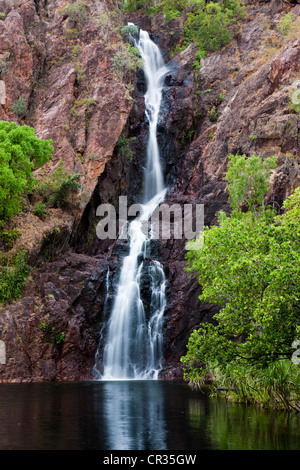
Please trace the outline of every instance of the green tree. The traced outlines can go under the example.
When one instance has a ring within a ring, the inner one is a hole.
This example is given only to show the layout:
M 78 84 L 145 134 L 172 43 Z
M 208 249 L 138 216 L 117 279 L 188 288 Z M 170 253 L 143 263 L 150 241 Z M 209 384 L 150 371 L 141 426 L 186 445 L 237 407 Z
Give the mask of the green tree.
M 268 182 L 271 169 L 276 167 L 276 156 L 270 157 L 263 160 L 257 155 L 253 155 L 249 158 L 245 155 L 236 155 L 230 154 L 228 157 L 229 161 L 228 166 L 227 176 L 226 178 L 229 184 L 228 189 L 231 205 L 234 210 L 239 210 L 243 205 L 248 210 L 252 211 L 256 208 L 260 211 L 263 207 L 265 195 L 268 189 Z
M 200 51 L 204 54 L 208 52 L 217 50 L 230 41 L 232 37 L 230 32 L 228 26 L 233 24 L 244 15 L 244 11 L 243 7 L 239 1 L 221 0 L 208 2 L 205 0 L 189 0 L 188 5 L 192 10 L 187 16 L 185 24 L 185 36 L 187 42 L 193 41 Z
M 32 189 L 35 179 L 32 172 L 43 165 L 50 160 L 53 151 L 52 140 L 43 140 L 36 137 L 34 129 L 28 126 L 19 126 L 13 122 L 0 121 L 0 220 L 9 218 L 18 213 L 21 209 L 22 196 L 24 192 Z
M 300 253 L 299 249 L 300 187 L 284 203 L 284 213 L 278 216 L 270 209 L 262 208 L 259 212 L 234 210 L 230 218 L 220 211 L 218 225 L 204 230 L 204 243 L 201 249 L 189 249 L 187 255 L 187 271 L 197 276 L 202 289 L 200 300 L 217 304 L 221 307 L 211 323 L 205 323 L 192 333 L 189 340 L 187 354 L 181 359 L 186 369 L 186 378 L 195 383 L 203 381 L 207 375 L 214 377 L 217 383 L 232 385 L 235 377 L 239 379 L 233 384 L 245 393 L 254 393 L 250 388 L 254 380 L 262 380 L 262 373 L 268 373 L 268 398 L 278 385 L 274 371 L 284 370 L 280 361 L 288 361 L 289 367 L 295 365 L 290 362 L 293 351 L 292 343 L 300 334 Z M 257 201 L 261 201 L 263 191 L 266 187 L 266 176 L 263 161 L 260 167 L 256 164 L 256 172 L 252 173 L 253 179 L 257 184 Z M 237 194 L 248 194 L 247 179 L 243 184 L 239 181 Z M 229 193 L 236 194 L 232 188 L 237 181 L 235 179 L 229 186 Z M 234 198 L 233 203 L 235 207 L 243 198 Z M 234 163 L 244 162 L 244 157 L 240 155 Z M 249 208 L 254 207 L 254 199 L 253 204 L 249 204 Z

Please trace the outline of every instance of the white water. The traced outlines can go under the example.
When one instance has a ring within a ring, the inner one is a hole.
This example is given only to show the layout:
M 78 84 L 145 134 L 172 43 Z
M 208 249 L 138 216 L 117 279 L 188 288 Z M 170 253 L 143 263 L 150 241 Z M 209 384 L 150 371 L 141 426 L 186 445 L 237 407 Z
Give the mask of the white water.
M 159 151 L 157 139 L 157 125 L 162 96 L 162 89 L 165 76 L 167 72 L 167 68 L 164 64 L 159 48 L 156 45 L 149 37 L 148 33 L 141 30 L 139 42 L 137 45 L 144 63 L 144 70 L 147 86 L 147 91 L 145 95 L 145 103 L 146 113 L 149 123 L 149 138 L 147 152 L 147 161 L 144 178 L 145 184 L 144 202 L 147 203 L 154 197 L 159 194 L 164 190 L 164 184 L 160 161 Z
M 144 174 L 144 199 L 140 216 L 131 222 L 128 229 L 130 244 L 129 254 L 124 258 L 117 290 L 108 325 L 107 336 L 103 359 L 104 369 L 101 378 L 105 380 L 140 379 L 157 379 L 162 365 L 163 345 L 163 339 L 162 330 L 165 305 L 165 292 L 166 280 L 162 266 L 157 260 L 151 260 L 149 267 L 146 261 L 147 248 L 150 241 L 143 228 L 149 219 L 155 207 L 163 201 L 166 191 L 163 179 L 157 137 L 157 125 L 162 96 L 162 89 L 164 78 L 167 72 L 159 49 L 150 38 L 147 32 L 140 30 L 139 40 L 135 45 L 139 49 L 144 65 L 144 70 L 147 86 L 145 97 L 146 116 L 149 123 L 149 138 L 147 148 L 147 161 Z M 150 279 L 151 300 L 149 309 L 146 313 L 141 297 L 140 287 L 145 268 Z

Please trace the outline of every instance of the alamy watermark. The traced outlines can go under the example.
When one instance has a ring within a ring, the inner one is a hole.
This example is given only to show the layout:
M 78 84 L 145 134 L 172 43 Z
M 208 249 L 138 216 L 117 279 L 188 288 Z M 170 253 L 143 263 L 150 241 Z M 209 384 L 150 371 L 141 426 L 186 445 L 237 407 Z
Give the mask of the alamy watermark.
M 0 365 L 5 365 L 6 363 L 6 346 L 4 342 L 5 341 L 0 340 Z
M 294 90 L 292 94 L 291 99 L 292 104 L 297 105 L 299 105 L 300 103 L 300 80 L 296 80 L 292 83 L 291 88 Z
M 130 228 L 130 224 L 129 219 L 134 220 L 136 229 L 143 234 L 145 238 L 166 240 L 171 238 L 178 239 L 195 240 L 204 230 L 204 204 L 185 204 L 181 205 L 177 203 L 170 205 L 165 203 L 159 204 L 134 204 L 128 207 L 127 196 L 120 196 L 118 210 L 111 204 L 103 204 L 99 205 L 96 211 L 96 216 L 102 217 L 96 227 L 96 233 L 98 238 L 102 240 L 107 239 L 128 239 Z
M 291 359 L 294 364 L 300 364 L 300 357 L 299 359 L 300 353 L 300 340 L 295 340 L 292 344 L 292 348 L 294 349 L 298 347 L 298 349 L 296 349 L 292 355 L 292 357 Z

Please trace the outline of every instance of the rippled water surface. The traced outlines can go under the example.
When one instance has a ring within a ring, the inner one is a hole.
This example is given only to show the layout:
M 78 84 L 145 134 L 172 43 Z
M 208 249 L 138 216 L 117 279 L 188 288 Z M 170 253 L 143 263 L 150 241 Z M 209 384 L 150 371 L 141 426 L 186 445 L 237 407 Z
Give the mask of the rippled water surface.
M 268 413 L 255 408 L 232 404 L 220 399 L 213 399 L 198 391 L 193 391 L 184 383 L 156 381 L 102 381 L 98 382 L 23 384 L 0 384 L 0 449 L 47 450 L 88 450 L 92 449 L 105 450 L 241 450 L 267 449 L 278 450 L 300 450 L 300 416 L 286 413 Z

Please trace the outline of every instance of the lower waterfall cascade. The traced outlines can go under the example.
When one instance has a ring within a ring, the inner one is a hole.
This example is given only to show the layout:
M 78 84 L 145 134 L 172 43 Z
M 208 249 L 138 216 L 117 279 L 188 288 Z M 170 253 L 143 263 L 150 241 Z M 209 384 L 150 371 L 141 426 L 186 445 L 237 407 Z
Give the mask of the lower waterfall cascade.
M 157 379 L 162 366 L 163 354 L 163 319 L 166 302 L 166 280 L 163 268 L 160 262 L 154 259 L 148 260 L 151 240 L 151 226 L 149 229 L 150 239 L 143 228 L 148 222 L 154 209 L 164 200 L 166 192 L 160 158 L 160 154 L 157 139 L 157 126 L 161 102 L 164 79 L 168 69 L 165 65 L 159 48 L 151 39 L 147 31 L 139 30 L 139 36 L 134 45 L 138 49 L 142 59 L 147 88 L 145 95 L 145 115 L 149 125 L 149 132 L 147 148 L 147 157 L 144 172 L 144 188 L 143 199 L 139 216 L 129 223 L 128 229 L 129 245 L 129 254 L 123 258 L 118 284 L 109 317 L 102 331 L 94 369 L 96 377 L 102 380 L 134 380 Z M 146 269 L 149 280 L 149 288 L 150 304 L 146 312 L 141 296 L 141 282 Z M 102 364 L 99 364 L 99 348 L 103 349 Z

